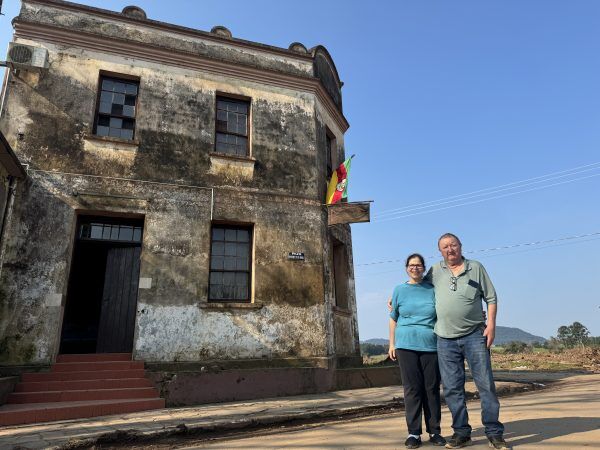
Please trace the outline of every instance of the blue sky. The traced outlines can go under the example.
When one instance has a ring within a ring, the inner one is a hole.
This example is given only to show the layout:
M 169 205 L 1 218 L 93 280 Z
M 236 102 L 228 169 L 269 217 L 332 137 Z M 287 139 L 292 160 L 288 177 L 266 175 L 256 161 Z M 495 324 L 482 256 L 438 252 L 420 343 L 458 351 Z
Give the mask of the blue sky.
M 402 262 L 368 265 L 372 262 L 400 260 L 413 251 L 424 253 L 430 264 L 437 260 L 436 238 L 448 230 L 460 236 L 466 252 L 600 232 L 599 187 L 600 163 L 600 2 L 595 0 L 561 1 L 552 0 L 504 1 L 317 1 L 292 2 L 270 1 L 208 1 L 137 1 L 150 18 L 205 30 L 225 24 L 235 37 L 286 47 L 297 40 L 309 47 L 323 43 L 333 56 L 344 84 L 344 112 L 352 126 L 346 135 L 346 153 L 356 153 L 350 177 L 349 200 L 374 200 L 372 215 L 406 207 L 423 208 L 352 226 L 355 270 L 361 339 L 387 336 L 386 300 L 395 285 L 406 280 Z M 545 337 L 555 335 L 558 327 L 579 320 L 595 335 L 600 335 L 600 235 L 474 254 L 487 268 L 499 294 L 499 325 L 514 326 Z M 0 18 L 0 46 L 5 49 L 11 34 L 10 19 L 18 12 L 17 0 L 4 0 L 5 17 Z M 537 184 L 513 185 L 459 202 L 438 204 L 430 202 L 522 180 Z M 81 3 L 119 11 L 130 2 L 89 0 Z M 537 178 L 558 171 L 561 179 Z

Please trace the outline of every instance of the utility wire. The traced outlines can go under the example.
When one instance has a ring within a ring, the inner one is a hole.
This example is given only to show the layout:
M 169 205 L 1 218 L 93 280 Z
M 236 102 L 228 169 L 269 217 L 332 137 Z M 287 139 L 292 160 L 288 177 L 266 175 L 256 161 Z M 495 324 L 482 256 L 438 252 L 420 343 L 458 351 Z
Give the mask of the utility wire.
M 506 197 L 523 193 L 547 188 L 594 177 L 600 176 L 600 173 L 595 174 L 564 181 L 536 187 L 515 192 L 508 193 L 491 197 L 447 206 L 408 214 L 400 214 L 396 216 L 388 217 L 379 220 L 375 220 L 371 223 L 382 223 L 393 220 L 434 212 L 467 205 L 479 203 L 490 200 Z
M 570 245 L 579 244 L 587 242 L 600 240 L 600 236 L 580 241 L 568 242 L 557 243 L 544 246 L 545 247 L 530 248 L 518 250 L 512 252 L 491 254 L 486 254 L 479 257 L 481 259 L 492 257 L 504 256 L 528 252 L 536 251 L 562 246 Z M 375 276 L 390 273 L 396 273 L 399 271 L 399 267 L 395 269 L 370 273 L 365 273 L 359 276 Z M 435 258 L 432 256 L 425 259 Z M 397 262 L 405 262 L 403 260 Z
M 500 192 L 513 190 L 536 184 L 544 183 L 558 179 L 572 176 L 580 173 L 592 171 L 600 168 L 600 161 L 589 165 L 578 167 L 564 171 L 502 185 L 483 189 L 440 199 L 407 206 L 402 208 L 386 210 L 374 215 L 374 219 L 389 215 L 394 215 L 398 213 L 402 213 L 429 208 L 449 203 L 460 202 L 470 198 L 485 196 Z
M 514 248 L 535 246 L 545 244 L 549 244 L 561 242 L 595 236 L 600 236 L 600 232 L 594 232 L 581 235 L 576 235 L 559 238 L 522 243 L 510 244 L 509 245 L 476 250 L 462 252 L 464 254 L 472 254 L 476 253 L 489 252 L 512 249 Z M 393 260 L 385 260 L 359 264 L 355 264 L 355 266 L 368 266 L 386 264 L 391 263 L 404 262 L 404 259 L 397 259 Z M 437 256 L 429 256 L 427 258 L 434 258 Z

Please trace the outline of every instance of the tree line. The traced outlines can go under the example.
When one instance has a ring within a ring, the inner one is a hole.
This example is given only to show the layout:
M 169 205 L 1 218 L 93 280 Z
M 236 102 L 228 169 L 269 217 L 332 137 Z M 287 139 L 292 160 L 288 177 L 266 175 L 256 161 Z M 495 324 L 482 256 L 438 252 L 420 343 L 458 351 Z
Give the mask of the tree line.
M 543 343 L 536 342 L 529 344 L 524 342 L 516 341 L 510 342 L 502 345 L 507 353 L 519 353 L 536 348 L 545 348 L 551 350 L 558 350 L 566 348 L 583 348 L 587 346 L 600 346 L 600 336 L 596 337 L 591 336 L 587 327 L 581 323 L 576 321 L 569 325 L 560 326 L 557 331 L 557 335 L 552 337 Z
M 558 350 L 564 348 L 570 348 L 592 346 L 600 346 L 600 336 L 595 337 L 591 336 L 587 327 L 577 321 L 569 325 L 560 326 L 557 331 L 557 335 L 552 337 L 543 343 L 535 342 L 529 344 L 521 341 L 514 341 L 500 345 L 509 353 L 521 353 L 534 348 L 545 348 L 551 350 Z M 361 355 L 371 356 L 387 354 L 389 346 L 385 345 L 366 343 L 360 343 Z

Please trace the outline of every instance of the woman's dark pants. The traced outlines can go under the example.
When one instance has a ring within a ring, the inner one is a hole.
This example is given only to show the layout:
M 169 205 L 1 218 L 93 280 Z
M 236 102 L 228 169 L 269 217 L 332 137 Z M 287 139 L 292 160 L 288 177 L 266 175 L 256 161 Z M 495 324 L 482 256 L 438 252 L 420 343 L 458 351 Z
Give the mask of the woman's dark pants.
M 400 367 L 404 392 L 405 413 L 409 434 L 422 435 L 422 411 L 425 417 L 426 431 L 431 434 L 441 434 L 440 422 L 441 418 L 440 389 L 440 376 L 437 353 L 433 352 L 423 352 L 401 349 L 396 349 L 396 354 Z

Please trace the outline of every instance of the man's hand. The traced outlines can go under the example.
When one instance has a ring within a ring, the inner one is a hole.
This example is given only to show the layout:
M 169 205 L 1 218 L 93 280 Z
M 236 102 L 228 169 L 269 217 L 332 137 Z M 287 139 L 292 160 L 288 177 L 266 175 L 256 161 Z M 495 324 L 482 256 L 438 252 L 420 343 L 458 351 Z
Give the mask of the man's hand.
M 396 361 L 397 360 L 396 355 L 395 348 L 391 346 L 390 346 L 388 351 L 388 355 L 389 357 L 392 361 Z
M 393 311 L 392 310 L 392 298 L 391 296 L 388 300 L 387 304 L 389 312 Z
M 487 349 L 491 348 L 492 345 L 495 338 L 495 326 L 488 324 L 485 329 L 483 333 L 483 336 L 487 338 Z

